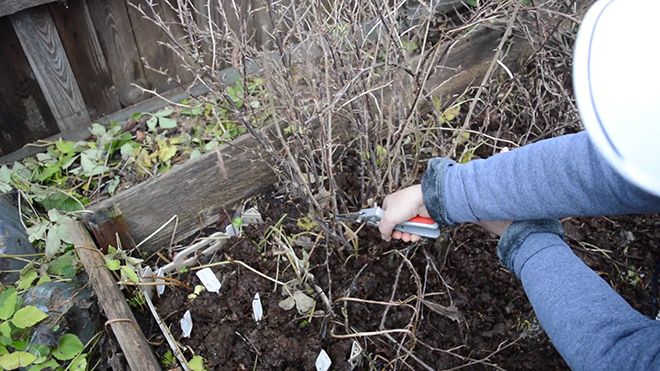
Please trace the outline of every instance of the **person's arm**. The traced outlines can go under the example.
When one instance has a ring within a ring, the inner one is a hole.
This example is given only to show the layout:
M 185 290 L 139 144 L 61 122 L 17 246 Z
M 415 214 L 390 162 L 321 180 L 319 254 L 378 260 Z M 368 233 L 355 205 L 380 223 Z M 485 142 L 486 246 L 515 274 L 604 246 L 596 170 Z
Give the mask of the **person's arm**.
M 442 158 L 431 160 L 422 182 L 422 191 L 426 207 L 433 218 L 446 225 L 485 220 L 523 220 L 577 216 L 613 215 L 654 212 L 660 211 L 660 198 L 649 194 L 630 184 L 617 174 L 596 151 L 585 132 L 540 141 L 485 159 L 461 164 Z
M 561 226 L 556 220 L 514 222 L 504 233 L 498 246 L 498 254 L 503 264 L 519 278 L 541 324 L 556 348 L 572 369 L 614 369 L 618 370 L 631 369 L 660 369 L 660 322 L 645 317 L 635 310 L 602 279 L 575 255 L 561 238 Z

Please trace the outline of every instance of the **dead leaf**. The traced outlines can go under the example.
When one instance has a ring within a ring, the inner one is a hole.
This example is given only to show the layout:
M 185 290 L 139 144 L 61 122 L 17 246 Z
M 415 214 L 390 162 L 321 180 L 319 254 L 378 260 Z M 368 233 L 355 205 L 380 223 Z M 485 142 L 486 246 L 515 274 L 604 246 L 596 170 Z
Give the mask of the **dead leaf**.
M 296 246 L 306 249 L 312 249 L 315 245 L 315 243 L 310 237 L 306 236 L 300 236 L 292 243 Z
M 285 299 L 280 301 L 278 304 L 279 307 L 286 311 L 293 309 L 296 303 L 293 297 L 290 296 Z
M 300 314 L 307 313 L 315 307 L 316 301 L 302 292 L 298 290 L 293 293 L 293 299 L 295 300 L 296 308 Z
M 453 305 L 448 307 L 435 303 L 426 300 L 422 300 L 423 304 L 427 306 L 430 310 L 446 317 L 459 323 L 462 316 L 460 311 Z

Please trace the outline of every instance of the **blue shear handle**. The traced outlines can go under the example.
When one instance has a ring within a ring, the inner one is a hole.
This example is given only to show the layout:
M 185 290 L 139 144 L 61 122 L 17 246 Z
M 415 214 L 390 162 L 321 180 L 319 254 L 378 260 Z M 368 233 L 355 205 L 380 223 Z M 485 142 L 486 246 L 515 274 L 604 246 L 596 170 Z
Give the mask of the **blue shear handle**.
M 405 232 L 417 235 L 428 238 L 437 239 L 440 235 L 440 231 L 439 227 L 437 223 L 431 224 L 427 224 L 411 222 L 404 222 L 406 223 L 398 224 L 393 229 L 401 232 Z

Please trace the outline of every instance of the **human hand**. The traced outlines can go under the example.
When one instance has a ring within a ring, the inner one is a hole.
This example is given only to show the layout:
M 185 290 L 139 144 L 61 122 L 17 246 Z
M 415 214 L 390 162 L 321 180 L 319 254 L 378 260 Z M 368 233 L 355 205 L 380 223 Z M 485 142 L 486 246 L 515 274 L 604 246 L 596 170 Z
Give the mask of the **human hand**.
M 381 237 L 388 242 L 391 238 L 400 239 L 406 242 L 415 242 L 421 240 L 420 236 L 398 231 L 392 231 L 397 224 L 401 224 L 418 215 L 426 217 L 431 217 L 425 207 L 423 199 L 421 185 L 415 185 L 400 190 L 385 197 L 382 207 L 384 212 L 379 225 Z
M 490 232 L 500 237 L 508 228 L 512 223 L 511 221 L 481 221 L 476 224 L 481 226 Z

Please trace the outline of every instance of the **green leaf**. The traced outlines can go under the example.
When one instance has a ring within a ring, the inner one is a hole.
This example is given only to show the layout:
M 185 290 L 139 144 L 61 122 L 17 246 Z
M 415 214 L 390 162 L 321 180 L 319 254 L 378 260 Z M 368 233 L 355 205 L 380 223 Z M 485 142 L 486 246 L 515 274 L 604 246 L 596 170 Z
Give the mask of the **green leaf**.
M 47 362 L 36 365 L 31 366 L 28 370 L 29 371 L 40 371 L 46 369 L 57 370 L 59 366 L 59 365 L 56 360 L 52 359 L 51 359 L 47 361 Z
M 69 251 L 53 260 L 48 267 L 48 273 L 65 278 L 71 278 L 75 277 L 76 273 L 75 260 L 75 255 L 73 251 Z
M 85 371 L 87 368 L 87 355 L 88 354 L 84 353 L 77 356 L 76 357 L 76 358 L 72 360 L 69 366 L 69 370 L 78 371 Z
M 20 290 L 25 290 L 31 287 L 34 280 L 38 278 L 38 274 L 35 270 L 31 270 L 23 274 L 22 273 L 17 283 L 17 288 Z
M 48 223 L 42 222 L 44 223 L 39 223 L 27 228 L 28 238 L 29 242 L 33 242 L 37 240 L 41 240 L 45 238 L 44 237 L 48 229 Z
M 131 266 L 122 265 L 120 268 L 121 272 L 123 272 L 129 280 L 135 283 L 139 283 L 139 278 L 134 268 Z
M 10 287 L 6 289 L 0 293 L 0 320 L 8 320 L 15 313 L 18 296 L 15 289 Z
M 190 155 L 190 159 L 192 159 L 197 158 L 201 156 L 201 152 L 197 149 L 195 149 L 191 151 Z
M 37 286 L 46 283 L 51 282 L 51 278 L 47 275 L 44 275 L 40 276 L 38 281 L 36 282 L 35 286 Z
M 0 324 L 0 336 L 4 337 L 5 338 L 11 338 L 11 335 L 12 329 L 10 324 L 9 321 L 5 321 Z
M 107 190 L 108 194 L 113 195 L 116 191 L 116 190 L 120 183 L 120 179 L 121 180 L 119 176 L 115 176 L 113 180 L 108 183 L 108 187 Z
M 109 270 L 114 271 L 118 270 L 120 269 L 121 263 L 119 260 L 115 259 L 111 259 L 106 261 L 106 266 Z
M 204 364 L 204 360 L 201 356 L 197 355 L 196 354 L 188 363 L 188 367 L 189 367 L 191 371 L 204 371 L 205 369 Z
M 61 246 L 61 241 L 59 236 L 57 232 L 57 227 L 50 227 L 47 233 L 46 240 L 45 253 L 47 257 L 52 257 L 56 255 L 59 251 Z
M 103 174 L 109 170 L 108 166 L 101 165 L 94 160 L 90 155 L 89 150 L 82 153 L 80 158 L 81 160 L 81 166 L 86 176 L 90 177 Z
M 125 160 L 131 157 L 132 157 L 135 152 L 135 147 L 134 143 L 126 143 L 121 146 L 120 151 L 123 160 L 124 159 Z
M 60 139 L 56 142 L 55 143 L 57 150 L 64 154 L 66 154 L 73 153 L 75 149 L 75 143 L 71 141 L 64 141 Z
M 10 346 L 14 348 L 14 350 L 19 351 L 26 351 L 29 341 L 29 339 L 19 339 L 15 340 L 11 340 Z
M 74 197 L 63 192 L 51 189 L 46 192 L 48 193 L 43 194 L 36 198 L 36 201 L 42 205 L 44 209 L 49 210 L 54 208 L 59 210 L 72 212 L 81 210 L 83 207 Z
M 57 163 L 51 164 L 44 168 L 42 168 L 36 176 L 36 180 L 40 182 L 43 182 L 49 179 L 55 175 L 59 173 L 60 173 L 62 168 L 60 163 L 59 162 Z
M 11 181 L 12 170 L 11 170 L 5 165 L 3 165 L 0 169 L 0 193 L 4 193 L 8 192 L 12 190 Z
M 159 126 L 164 129 L 169 129 L 176 128 L 177 124 L 176 120 L 169 118 L 163 117 L 159 117 L 158 122 L 159 120 Z
M 146 124 L 148 128 L 150 131 L 154 131 L 155 130 L 158 123 L 158 118 L 155 116 L 151 116 L 146 122 Z
M 200 116 L 203 112 L 203 108 L 200 106 L 201 107 L 196 107 L 188 109 L 184 109 L 180 112 L 182 115 L 194 117 Z
M 479 4 L 478 0 L 465 0 L 465 2 L 469 5 L 473 7 L 477 7 Z
M 11 321 L 13 325 L 21 329 L 31 327 L 48 317 L 48 315 L 36 307 L 34 306 L 27 306 L 18 310 L 14 315 Z
M 69 232 L 69 230 L 67 226 L 67 223 L 71 221 L 71 218 L 67 217 L 68 216 L 64 216 L 59 219 L 59 220 L 56 226 L 57 230 L 57 234 L 61 241 L 71 244 L 74 242 Z
M 0 345 L 0 356 L 4 355 L 9 353 L 5 346 Z
M 50 209 L 52 210 L 48 210 L 47 215 L 48 213 L 49 220 L 52 222 L 57 222 L 57 221 L 60 217 L 60 215 L 57 209 Z
M 170 116 L 174 111 L 173 109 L 168 107 L 168 108 L 163 109 L 155 113 L 154 115 L 160 118 Z
M 90 129 L 90 131 L 93 135 L 97 137 L 101 137 L 107 133 L 106 129 L 104 126 L 97 123 L 93 123 Z
M 169 160 L 175 155 L 177 151 L 177 147 L 173 145 L 164 144 L 159 147 L 158 151 L 158 155 L 159 159 L 161 162 L 165 162 Z
M 131 117 L 132 120 L 135 121 L 139 120 L 142 117 L 143 113 L 141 112 L 136 112 L 132 114 Z
M 84 348 L 83 344 L 77 336 L 72 334 L 64 334 L 59 340 L 57 348 L 52 352 L 53 356 L 59 360 L 68 360 L 72 359 L 80 353 L 81 353 Z
M 13 370 L 17 369 L 21 367 L 26 367 L 30 365 L 37 357 L 31 353 L 25 352 L 15 352 L 13 353 L 4 355 L 0 357 L 0 367 L 6 370 Z

